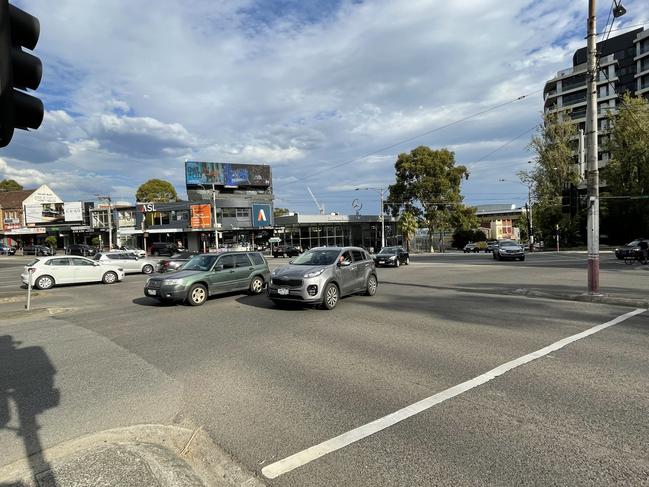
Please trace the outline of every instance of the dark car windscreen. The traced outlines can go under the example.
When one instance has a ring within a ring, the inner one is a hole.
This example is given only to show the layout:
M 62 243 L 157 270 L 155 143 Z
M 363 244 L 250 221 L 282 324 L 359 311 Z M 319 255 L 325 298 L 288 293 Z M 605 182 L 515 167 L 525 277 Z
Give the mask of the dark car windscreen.
M 210 269 L 218 258 L 218 255 L 199 255 L 194 257 L 182 266 L 182 270 L 187 270 L 206 271 Z
M 394 255 L 397 253 L 397 249 L 395 248 L 388 248 L 390 247 L 386 248 L 381 249 L 381 250 L 378 255 Z
M 339 254 L 339 250 L 329 249 L 323 250 L 310 250 L 304 253 L 295 259 L 291 264 L 298 265 L 330 265 L 335 262 Z

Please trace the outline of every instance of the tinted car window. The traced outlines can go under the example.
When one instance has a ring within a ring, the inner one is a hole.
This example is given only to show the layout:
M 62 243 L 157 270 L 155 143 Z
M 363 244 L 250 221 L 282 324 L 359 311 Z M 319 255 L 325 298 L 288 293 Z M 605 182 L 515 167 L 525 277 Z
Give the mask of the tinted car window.
M 364 258 L 363 252 L 359 250 L 353 250 L 352 253 L 355 262 L 366 260 Z
M 235 257 L 235 263 L 236 267 L 250 267 L 251 263 L 247 255 L 243 254 L 237 254 Z
M 329 265 L 334 263 L 340 251 L 332 248 L 331 250 L 310 250 L 302 254 L 293 261 L 293 265 Z
M 181 268 L 184 270 L 193 270 L 206 271 L 211 269 L 218 257 L 217 255 L 199 255 L 195 256 Z
M 46 265 L 57 266 L 66 266 L 70 265 L 69 259 L 67 258 L 58 258 L 54 259 L 50 259 L 50 260 L 46 262 Z
M 223 269 L 231 269 L 235 267 L 235 261 L 234 256 L 230 255 L 228 256 L 224 256 L 219 260 L 219 264 L 223 266 Z
M 79 266 L 92 266 L 93 264 L 92 262 L 86 259 L 78 258 L 72 258 L 72 265 Z
M 107 254 L 107 257 L 112 260 L 121 260 L 122 258 L 122 256 L 118 254 Z
M 261 265 L 264 263 L 264 259 L 262 255 L 258 253 L 252 253 L 248 254 L 254 265 Z

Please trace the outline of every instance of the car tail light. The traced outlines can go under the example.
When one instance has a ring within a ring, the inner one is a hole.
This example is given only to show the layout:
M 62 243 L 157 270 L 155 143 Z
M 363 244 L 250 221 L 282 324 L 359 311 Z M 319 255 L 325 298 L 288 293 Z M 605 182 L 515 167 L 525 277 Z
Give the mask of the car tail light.
M 31 272 L 35 272 L 36 270 L 36 268 L 32 267 L 26 269 L 28 270 L 26 271 Z

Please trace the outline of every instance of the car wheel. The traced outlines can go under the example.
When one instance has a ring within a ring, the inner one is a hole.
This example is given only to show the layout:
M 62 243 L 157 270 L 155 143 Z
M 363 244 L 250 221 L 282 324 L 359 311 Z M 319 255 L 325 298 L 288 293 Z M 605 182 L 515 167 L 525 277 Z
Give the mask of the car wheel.
M 112 284 L 116 282 L 118 278 L 117 274 L 113 271 L 109 271 L 104 274 L 102 278 L 102 282 L 105 284 Z
M 36 281 L 36 287 L 41 290 L 44 290 L 49 289 L 53 287 L 55 283 L 53 277 L 52 277 L 48 275 L 44 275 L 39 277 Z
M 194 284 L 189 290 L 187 297 L 187 301 L 190 305 L 194 306 L 198 306 L 203 305 L 207 298 L 207 290 L 204 285 L 198 284 Z
M 395 264 L 395 268 L 396 267 L 398 268 L 400 265 L 400 261 L 397 257 Z
M 249 289 L 250 294 L 256 295 L 260 294 L 263 290 L 264 285 L 264 281 L 261 277 L 257 276 L 252 279 L 250 284 Z
M 143 266 L 142 271 L 145 274 L 151 274 L 154 270 L 153 266 L 149 264 L 147 264 Z
M 325 288 L 322 306 L 324 309 L 331 310 L 335 308 L 339 299 L 339 291 L 337 285 L 333 283 L 329 283 Z
M 371 274 L 368 278 L 366 286 L 366 290 L 365 294 L 368 296 L 374 296 L 376 293 L 378 285 L 378 283 L 377 279 L 375 275 Z

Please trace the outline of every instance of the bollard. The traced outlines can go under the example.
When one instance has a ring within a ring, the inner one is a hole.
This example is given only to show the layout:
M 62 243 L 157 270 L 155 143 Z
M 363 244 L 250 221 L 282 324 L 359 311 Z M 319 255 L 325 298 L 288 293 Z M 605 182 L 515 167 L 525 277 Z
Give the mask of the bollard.
M 33 269 L 29 268 L 31 269 L 28 269 L 28 284 L 27 299 L 26 310 L 30 312 L 31 297 L 32 285 L 32 281 Z

